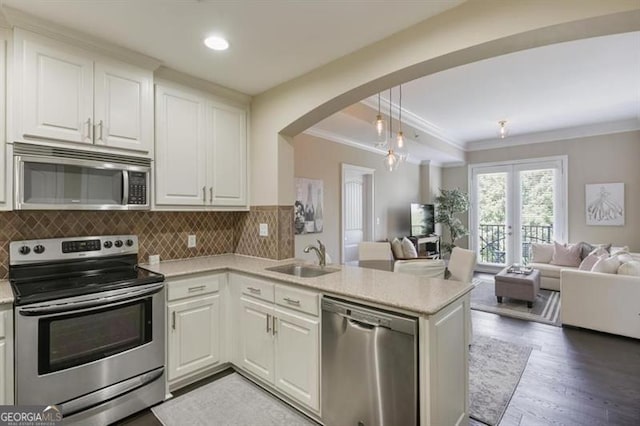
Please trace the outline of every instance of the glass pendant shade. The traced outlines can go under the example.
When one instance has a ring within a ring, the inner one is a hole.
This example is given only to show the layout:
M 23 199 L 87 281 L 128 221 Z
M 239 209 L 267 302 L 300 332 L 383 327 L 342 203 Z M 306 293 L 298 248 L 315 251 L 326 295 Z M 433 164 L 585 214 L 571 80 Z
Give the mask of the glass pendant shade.
M 376 146 L 380 147 L 386 145 L 387 141 L 387 127 L 386 122 L 383 118 L 381 114 L 378 114 L 374 122 L 374 126 L 376 133 Z
M 384 165 L 386 170 L 390 172 L 396 170 L 399 164 L 400 160 L 398 156 L 394 151 L 390 149 L 387 153 L 384 158 Z
M 507 120 L 503 120 L 498 122 L 499 126 L 499 129 L 498 134 L 499 138 L 503 139 L 507 137 L 509 133 L 509 131 L 506 127 Z
M 405 161 L 408 155 L 408 150 L 406 144 L 407 142 L 402 131 L 399 131 L 396 139 L 394 152 L 398 155 L 400 162 Z

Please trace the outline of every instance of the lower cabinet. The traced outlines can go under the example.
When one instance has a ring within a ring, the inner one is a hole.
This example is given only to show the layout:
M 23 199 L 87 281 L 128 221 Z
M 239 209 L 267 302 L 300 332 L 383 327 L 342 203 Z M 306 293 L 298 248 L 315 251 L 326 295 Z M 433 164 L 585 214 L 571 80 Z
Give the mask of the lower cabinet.
M 208 276 L 200 276 L 168 281 L 167 330 L 167 358 L 168 378 L 169 382 L 174 382 L 222 363 L 221 351 L 223 318 L 221 310 L 221 303 L 220 286 L 225 280 L 225 274 L 219 274 Z
M 243 277 L 237 277 L 242 282 L 240 286 L 240 297 L 237 335 L 238 367 L 272 385 L 278 390 L 304 406 L 314 411 L 319 412 L 319 386 L 320 322 L 317 314 L 319 299 L 318 294 L 251 277 L 243 281 Z M 278 305 L 280 293 L 287 300 L 297 302 L 298 310 Z

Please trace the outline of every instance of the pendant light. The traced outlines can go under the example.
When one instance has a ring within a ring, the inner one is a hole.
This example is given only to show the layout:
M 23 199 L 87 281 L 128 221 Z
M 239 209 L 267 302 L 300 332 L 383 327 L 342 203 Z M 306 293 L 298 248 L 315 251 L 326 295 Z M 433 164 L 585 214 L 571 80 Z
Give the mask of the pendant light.
M 398 115 L 399 121 L 399 130 L 396 139 L 395 153 L 398 155 L 400 162 L 405 161 L 408 155 L 406 144 L 406 140 L 403 133 L 402 128 L 402 84 L 399 87 L 399 111 Z
M 502 120 L 498 122 L 499 125 L 499 129 L 498 134 L 499 138 L 503 139 L 507 137 L 509 133 L 509 131 L 506 127 L 507 122 L 506 120 Z
M 385 156 L 383 163 L 387 171 L 391 172 L 398 168 L 400 160 L 398 156 L 395 152 L 395 143 L 392 136 L 392 97 L 392 92 L 389 88 L 389 136 L 387 153 Z
M 374 126 L 376 133 L 376 147 L 380 148 L 384 148 L 387 144 L 387 135 L 386 122 L 383 118 L 381 112 L 381 108 L 380 93 L 378 93 L 378 113 L 374 122 Z

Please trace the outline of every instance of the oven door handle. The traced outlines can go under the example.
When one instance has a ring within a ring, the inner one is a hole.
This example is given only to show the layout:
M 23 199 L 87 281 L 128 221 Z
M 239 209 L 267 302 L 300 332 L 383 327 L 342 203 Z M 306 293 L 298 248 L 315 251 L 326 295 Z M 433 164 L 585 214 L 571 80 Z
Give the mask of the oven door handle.
M 39 316 L 49 314 L 67 312 L 88 308 L 98 307 L 116 302 L 120 302 L 147 296 L 157 293 L 164 287 L 164 283 L 157 283 L 159 284 L 148 285 L 143 288 L 124 292 L 119 294 L 86 300 L 81 300 L 62 303 L 41 304 L 36 306 L 17 309 L 21 316 Z

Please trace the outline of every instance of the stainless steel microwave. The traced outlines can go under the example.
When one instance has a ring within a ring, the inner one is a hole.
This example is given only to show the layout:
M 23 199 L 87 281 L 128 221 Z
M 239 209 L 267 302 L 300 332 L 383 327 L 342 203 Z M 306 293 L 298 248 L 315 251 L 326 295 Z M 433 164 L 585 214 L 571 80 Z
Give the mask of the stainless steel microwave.
M 150 159 L 80 151 L 68 149 L 16 144 L 14 151 L 14 210 L 148 210 L 150 206 Z

